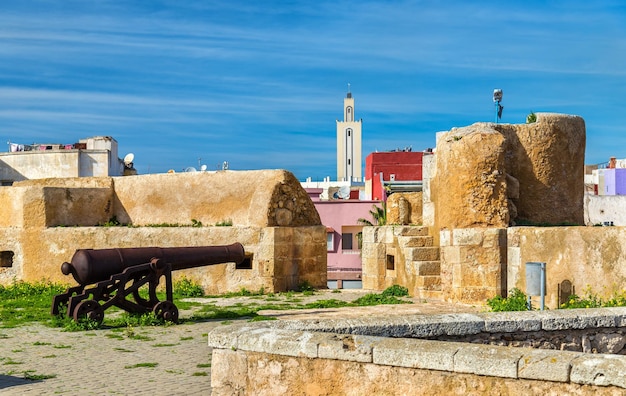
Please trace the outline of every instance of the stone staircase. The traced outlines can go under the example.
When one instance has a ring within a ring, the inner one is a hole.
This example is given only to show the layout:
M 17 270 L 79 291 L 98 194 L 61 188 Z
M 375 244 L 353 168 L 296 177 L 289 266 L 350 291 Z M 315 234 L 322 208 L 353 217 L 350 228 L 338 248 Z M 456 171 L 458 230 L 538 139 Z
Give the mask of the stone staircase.
M 430 236 L 428 227 L 402 227 L 397 236 L 398 246 L 402 251 L 405 261 L 406 274 L 415 278 L 414 290 L 409 292 L 415 297 L 427 299 L 442 299 L 440 268 L 440 248 L 434 245 L 434 238 Z

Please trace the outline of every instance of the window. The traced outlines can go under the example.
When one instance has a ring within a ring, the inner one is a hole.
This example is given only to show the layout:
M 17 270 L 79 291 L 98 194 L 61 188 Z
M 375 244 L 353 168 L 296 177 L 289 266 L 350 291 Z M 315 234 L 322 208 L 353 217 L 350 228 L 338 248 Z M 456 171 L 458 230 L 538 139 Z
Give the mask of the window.
M 389 270 L 395 270 L 395 257 L 392 255 L 386 255 L 386 269 Z
M 12 267 L 14 254 L 12 251 L 0 251 L 0 268 L 5 267 Z
M 345 233 L 343 234 L 342 235 L 342 250 L 352 250 L 353 248 L 353 234 L 351 233 Z
M 239 264 L 236 264 L 236 269 L 252 269 L 252 255 L 248 256 L 246 256 L 243 261 Z
M 327 235 L 327 251 L 333 251 L 334 249 L 334 233 L 332 232 L 328 232 Z

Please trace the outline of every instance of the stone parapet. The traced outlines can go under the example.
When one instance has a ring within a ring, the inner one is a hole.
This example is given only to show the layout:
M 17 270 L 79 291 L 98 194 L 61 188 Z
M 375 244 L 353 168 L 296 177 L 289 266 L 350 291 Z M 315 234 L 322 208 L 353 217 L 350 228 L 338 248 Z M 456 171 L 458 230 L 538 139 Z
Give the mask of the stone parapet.
M 430 380 L 410 384 L 392 381 L 387 385 L 397 393 L 424 391 L 428 394 L 436 394 L 452 387 L 461 378 L 479 388 L 490 385 L 504 392 L 528 390 L 586 394 L 598 392 L 618 394 L 626 391 L 623 373 L 626 368 L 626 355 L 594 355 L 578 352 L 510 347 L 418 339 L 438 335 L 468 335 L 507 329 L 519 332 L 523 329 L 551 329 L 555 322 L 574 328 L 598 326 L 615 329 L 624 322 L 626 307 L 584 310 L 504 313 L 434 315 L 413 315 L 402 317 L 376 317 L 323 320 L 297 320 L 240 324 L 221 327 L 208 334 L 208 345 L 213 348 L 212 386 L 214 394 L 238 391 L 270 392 L 279 390 L 293 394 L 305 389 L 351 377 L 351 373 L 366 370 L 369 375 L 351 383 L 352 389 L 376 390 L 375 382 L 385 378 L 424 378 L 427 372 Z M 240 369 L 235 379 L 225 367 L 231 365 Z M 257 369 L 268 365 L 274 367 L 271 372 Z M 273 374 L 277 369 L 283 374 L 278 377 Z

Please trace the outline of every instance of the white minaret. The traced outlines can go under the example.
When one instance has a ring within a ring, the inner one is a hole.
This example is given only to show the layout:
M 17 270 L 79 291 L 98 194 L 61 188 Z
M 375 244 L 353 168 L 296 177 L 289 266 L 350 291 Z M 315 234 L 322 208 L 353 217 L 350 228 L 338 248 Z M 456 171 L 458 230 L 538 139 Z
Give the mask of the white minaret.
M 355 121 L 354 108 L 354 100 L 350 91 L 350 84 L 348 84 L 348 91 L 344 103 L 343 121 L 337 120 L 337 181 L 362 181 L 362 155 L 361 150 L 362 120 Z

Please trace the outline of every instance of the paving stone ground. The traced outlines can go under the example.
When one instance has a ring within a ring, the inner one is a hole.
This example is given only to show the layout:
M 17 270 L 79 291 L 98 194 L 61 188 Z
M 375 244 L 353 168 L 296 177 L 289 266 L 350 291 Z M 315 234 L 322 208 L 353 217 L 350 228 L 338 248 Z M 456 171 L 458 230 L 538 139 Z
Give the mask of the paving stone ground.
M 210 395 L 211 350 L 207 345 L 206 334 L 217 326 L 223 325 L 223 320 L 211 321 L 162 327 L 143 327 L 76 332 L 65 332 L 61 329 L 46 327 L 38 324 L 13 328 L 0 328 L 0 395 Z M 414 314 L 418 313 L 473 312 L 484 308 L 479 307 L 413 300 L 414 304 L 375 307 L 302 310 L 286 311 L 263 311 L 262 314 L 275 316 L 281 320 L 329 317 Z M 351 301 L 363 295 L 363 290 L 338 293 L 322 292 L 306 298 L 305 301 L 332 298 Z M 209 299 L 218 305 L 230 305 L 252 303 L 252 298 Z

